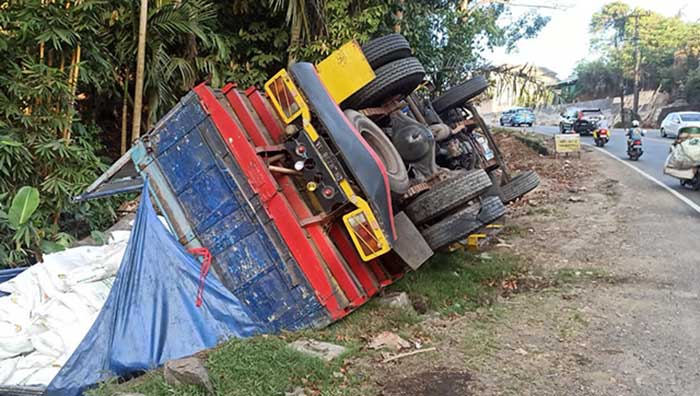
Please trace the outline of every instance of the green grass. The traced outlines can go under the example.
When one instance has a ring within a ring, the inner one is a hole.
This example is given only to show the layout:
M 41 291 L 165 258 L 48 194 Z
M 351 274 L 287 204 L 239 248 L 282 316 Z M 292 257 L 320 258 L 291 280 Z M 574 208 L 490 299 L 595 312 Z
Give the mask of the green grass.
M 407 292 L 412 299 L 420 298 L 427 302 L 430 309 L 445 314 L 460 314 L 491 303 L 497 295 L 501 280 L 515 276 L 521 271 L 518 258 L 505 255 L 494 255 L 487 259 L 459 251 L 449 254 L 438 254 L 416 272 L 409 273 L 400 281 L 392 289 Z
M 260 396 L 283 395 L 285 391 L 290 391 L 299 386 L 320 391 L 324 394 L 342 394 L 341 387 L 343 380 L 332 376 L 342 366 L 342 358 L 330 363 L 301 353 L 287 347 L 287 341 L 281 337 L 264 336 L 243 340 L 230 340 L 208 353 L 205 364 L 209 371 L 209 375 L 217 394 L 231 396 Z M 194 386 L 168 386 L 159 372 L 152 372 L 144 379 L 119 387 L 120 392 L 128 391 L 157 396 L 176 395 L 206 395 L 206 391 L 202 388 Z M 115 390 L 115 384 L 107 384 L 90 393 L 96 395 L 111 395 Z
M 584 281 L 597 280 L 610 280 L 613 278 L 611 274 L 603 269 L 595 268 L 583 269 L 567 268 L 563 268 L 556 271 L 554 275 L 554 279 L 563 284 L 570 284 Z
M 421 317 L 413 309 L 400 309 L 381 306 L 375 298 L 347 317 L 323 329 L 281 334 L 277 336 L 264 336 L 243 340 L 231 340 L 205 354 L 205 362 L 217 395 L 275 396 L 302 386 L 309 394 L 351 396 L 376 393 L 372 384 L 354 370 L 338 376 L 343 366 L 343 356 L 329 363 L 286 348 L 287 343 L 300 338 L 311 338 L 343 345 L 350 349 L 346 355 L 356 358 L 380 353 L 363 349 L 368 338 L 383 331 L 392 331 L 408 339 L 422 334 Z M 517 257 L 494 255 L 487 259 L 461 252 L 437 255 L 416 272 L 411 272 L 387 291 L 406 291 L 413 300 L 420 299 L 430 310 L 449 315 L 460 314 L 492 303 L 498 294 L 501 280 L 515 276 L 521 271 Z M 108 382 L 89 392 L 95 396 L 110 396 L 117 392 L 135 392 L 150 396 L 188 395 L 197 396 L 206 394 L 205 390 L 195 386 L 170 386 L 166 384 L 160 371 L 153 371 L 135 380 L 122 384 Z M 486 343 L 473 343 L 479 348 Z
M 461 344 L 465 357 L 465 361 L 466 367 L 476 370 L 480 367 L 483 360 L 499 348 L 493 329 L 499 317 L 500 313 L 496 311 L 487 313 L 479 316 L 479 320 L 474 321 L 470 323 Z
M 506 224 L 502 233 L 502 236 L 507 237 L 511 236 L 519 238 L 523 238 L 529 235 L 529 230 L 517 224 Z

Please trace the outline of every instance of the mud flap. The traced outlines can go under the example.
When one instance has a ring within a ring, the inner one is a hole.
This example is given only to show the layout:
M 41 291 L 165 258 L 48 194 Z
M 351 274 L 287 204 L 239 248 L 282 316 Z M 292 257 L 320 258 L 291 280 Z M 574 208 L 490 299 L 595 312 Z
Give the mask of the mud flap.
M 414 270 L 416 270 L 431 257 L 434 253 L 416 227 L 404 212 L 399 212 L 394 219 L 398 237 L 393 246 L 393 249 L 405 264 Z

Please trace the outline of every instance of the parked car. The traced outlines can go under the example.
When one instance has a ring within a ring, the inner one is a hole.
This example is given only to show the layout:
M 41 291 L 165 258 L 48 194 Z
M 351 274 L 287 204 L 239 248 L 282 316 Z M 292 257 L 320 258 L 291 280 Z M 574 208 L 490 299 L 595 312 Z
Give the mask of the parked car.
M 535 121 L 535 117 L 532 109 L 526 108 L 516 108 L 505 111 L 500 118 L 500 126 L 521 126 L 525 125 L 531 127 Z
M 663 137 L 677 137 L 680 129 L 687 127 L 700 127 L 700 112 L 674 112 L 668 114 L 661 124 L 660 132 Z
M 565 133 L 569 131 L 585 135 L 591 135 L 600 121 L 604 120 L 605 117 L 600 109 L 585 109 L 571 108 L 561 114 L 560 125 L 560 132 Z

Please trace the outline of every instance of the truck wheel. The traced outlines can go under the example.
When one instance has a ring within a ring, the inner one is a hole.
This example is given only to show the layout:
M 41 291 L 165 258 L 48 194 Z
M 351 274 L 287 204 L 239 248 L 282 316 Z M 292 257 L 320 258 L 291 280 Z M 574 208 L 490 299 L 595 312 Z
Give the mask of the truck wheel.
M 428 190 L 420 195 L 405 208 L 405 212 L 416 225 L 420 225 L 462 205 L 467 202 L 475 198 L 492 185 L 492 183 L 487 173 L 481 169 L 467 171 L 463 170 L 456 171 L 447 179 L 438 183 Z
M 451 109 L 462 106 L 463 104 L 484 92 L 488 87 L 488 82 L 484 76 L 478 76 L 449 89 L 449 90 L 442 95 L 432 101 L 433 107 L 439 114 Z
M 362 114 L 354 110 L 349 109 L 344 112 L 347 118 L 377 155 L 384 165 L 386 169 L 391 191 L 396 194 L 402 195 L 407 192 L 410 184 L 407 169 L 399 153 L 384 132 L 372 121 Z
M 375 79 L 370 82 L 343 102 L 343 108 L 351 108 L 360 109 L 379 105 L 385 100 L 393 96 L 400 95 L 406 95 L 413 91 L 423 80 L 425 75 L 425 71 L 419 60 L 413 57 L 395 60 L 381 67 L 375 71 Z
M 458 241 L 462 240 L 480 228 L 494 221 L 505 214 L 506 208 L 498 197 L 488 197 L 483 199 L 481 203 L 473 203 L 443 220 L 431 226 L 423 231 L 422 234 L 428 244 L 433 250 L 437 250 Z
M 501 191 L 503 203 L 508 204 L 520 198 L 537 187 L 539 185 L 540 181 L 539 177 L 535 171 L 526 171 L 520 173 L 516 176 L 508 183 L 502 186 L 501 187 Z
M 411 56 L 411 48 L 406 38 L 397 32 L 371 40 L 362 46 L 362 50 L 370 66 L 375 70 L 395 60 L 406 58 Z
M 505 215 L 506 210 L 505 206 L 499 197 L 493 196 L 482 199 L 481 204 L 481 209 L 477 217 L 477 218 L 484 226 L 488 225 L 492 223 L 499 218 Z

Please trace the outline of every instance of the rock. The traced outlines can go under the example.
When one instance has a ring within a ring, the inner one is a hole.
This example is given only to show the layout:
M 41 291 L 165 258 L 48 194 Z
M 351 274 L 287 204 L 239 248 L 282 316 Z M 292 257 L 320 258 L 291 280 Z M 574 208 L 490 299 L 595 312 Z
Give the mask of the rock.
M 585 199 L 579 196 L 570 196 L 569 199 L 570 202 L 574 202 L 576 203 L 581 202 L 585 202 Z
M 389 293 L 378 299 L 378 303 L 383 306 L 394 308 L 405 309 L 413 309 L 411 301 L 408 296 L 405 292 L 395 292 L 393 293 Z
M 418 314 L 423 315 L 427 313 L 429 308 L 428 300 L 425 297 L 421 296 L 414 296 L 412 299 L 413 308 Z
M 302 353 L 316 357 L 326 361 L 330 361 L 342 355 L 347 349 L 345 347 L 325 342 L 313 340 L 298 340 L 291 343 L 289 346 L 293 349 Z
M 213 394 L 214 390 L 207 370 L 199 359 L 195 357 L 188 357 L 180 359 L 174 360 L 166 362 L 163 371 L 165 382 L 170 385 L 179 385 L 183 384 L 192 385 L 199 385 L 203 387 Z
M 525 356 L 529 354 L 527 351 L 522 348 L 517 348 L 515 352 L 523 356 Z
M 304 388 L 300 387 L 296 387 L 295 389 L 290 392 L 285 392 L 284 395 L 287 396 L 306 396 L 306 394 Z
M 410 343 L 396 334 L 391 332 L 385 331 L 372 338 L 372 339 L 368 345 L 368 348 L 373 349 L 381 349 L 385 348 L 393 350 L 398 351 L 402 349 L 406 349 L 411 347 Z

